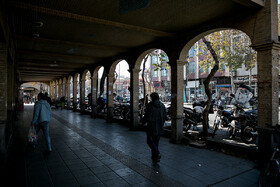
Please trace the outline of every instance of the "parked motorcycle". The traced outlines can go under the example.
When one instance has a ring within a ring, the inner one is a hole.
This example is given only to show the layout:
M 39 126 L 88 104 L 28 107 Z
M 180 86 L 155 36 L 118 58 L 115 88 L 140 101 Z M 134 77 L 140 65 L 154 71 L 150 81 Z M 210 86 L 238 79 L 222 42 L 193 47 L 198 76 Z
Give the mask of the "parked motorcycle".
M 260 174 L 258 181 L 258 186 L 261 187 L 279 187 L 280 185 L 280 131 L 279 126 L 278 124 L 275 128 L 274 126 L 273 134 L 274 144 L 275 142 L 274 150 L 271 156 L 269 161 L 264 169 Z
M 241 122 L 244 118 L 244 116 L 240 114 L 244 114 L 245 112 L 242 105 L 236 104 L 235 104 L 233 109 L 231 119 L 232 117 L 231 123 L 230 121 L 228 129 L 229 137 L 230 139 L 234 139 L 238 131 L 239 132 L 240 132 L 242 128 L 241 123 Z
M 203 101 L 199 101 L 201 102 L 195 102 L 193 105 L 193 109 L 189 108 L 184 108 L 185 119 L 183 121 L 184 130 L 187 131 L 192 127 L 190 126 L 197 127 L 198 124 L 202 122 L 202 113 L 205 102 Z
M 247 139 L 243 136 L 248 135 L 253 133 L 248 133 L 254 130 L 253 129 L 255 123 L 256 125 L 256 120 L 257 118 L 252 116 L 252 111 L 256 111 L 257 110 L 253 110 L 245 112 L 245 110 L 244 109 L 249 107 L 250 105 L 249 101 L 253 96 L 252 91 L 251 93 L 251 88 L 245 85 L 240 85 L 237 90 L 235 94 L 233 96 L 232 104 L 234 104 L 234 107 L 232 115 L 232 120 L 229 125 L 228 131 L 229 135 L 229 138 L 234 139 L 238 131 L 239 132 L 240 132 L 242 140 L 245 140 L 244 143 L 253 141 L 251 138 Z M 244 133 L 244 130 L 246 126 L 246 133 Z
M 216 132 L 220 125 L 220 127 L 229 127 L 229 123 L 232 121 L 233 117 L 232 118 L 233 113 L 234 112 L 230 110 L 228 111 L 229 110 L 224 110 L 224 107 L 220 105 L 219 107 L 218 105 L 218 108 L 214 121 L 212 137 L 214 137 Z
M 256 143 L 257 135 L 258 137 L 257 128 L 257 110 L 251 110 L 244 113 L 246 114 L 243 115 L 245 119 L 245 124 L 243 124 L 243 128 L 244 127 L 241 132 L 241 137 L 242 141 L 248 144 L 252 143 Z

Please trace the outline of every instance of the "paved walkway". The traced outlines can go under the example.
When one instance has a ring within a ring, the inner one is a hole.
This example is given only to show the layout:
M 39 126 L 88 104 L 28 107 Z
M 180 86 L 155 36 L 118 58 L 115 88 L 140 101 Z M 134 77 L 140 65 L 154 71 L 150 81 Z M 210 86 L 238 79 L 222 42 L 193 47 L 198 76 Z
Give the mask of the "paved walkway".
M 204 149 L 199 149 L 183 145 L 170 144 L 168 138 L 161 138 L 160 147 L 162 158 L 160 163 L 154 164 L 151 160 L 150 155 L 150 151 L 146 143 L 145 133 L 141 131 L 129 131 L 128 127 L 114 123 L 110 124 L 101 119 L 93 119 L 87 115 L 83 115 L 70 111 L 53 109 L 53 115 L 50 125 L 50 132 L 52 140 L 53 152 L 49 155 L 43 154 L 46 148 L 44 138 L 41 131 L 39 135 L 39 146 L 34 150 L 26 144 L 26 137 L 32 116 L 33 106 L 25 106 L 24 111 L 20 113 L 16 133 L 15 149 L 12 152 L 8 168 L 4 176 L 8 182 L 7 186 L 17 185 L 18 186 L 32 186 L 36 187 L 51 186 L 161 186 L 186 186 L 190 187 L 209 186 L 223 187 L 228 186 L 257 186 L 257 179 L 260 172 L 255 168 L 255 164 L 247 160 Z

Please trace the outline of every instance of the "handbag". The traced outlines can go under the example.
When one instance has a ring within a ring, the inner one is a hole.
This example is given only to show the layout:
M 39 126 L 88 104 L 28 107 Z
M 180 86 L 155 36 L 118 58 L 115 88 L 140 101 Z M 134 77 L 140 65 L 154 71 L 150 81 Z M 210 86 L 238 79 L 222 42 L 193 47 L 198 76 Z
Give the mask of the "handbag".
M 28 134 L 28 142 L 32 143 L 33 142 L 37 140 L 37 136 L 36 131 L 34 126 L 30 127 Z

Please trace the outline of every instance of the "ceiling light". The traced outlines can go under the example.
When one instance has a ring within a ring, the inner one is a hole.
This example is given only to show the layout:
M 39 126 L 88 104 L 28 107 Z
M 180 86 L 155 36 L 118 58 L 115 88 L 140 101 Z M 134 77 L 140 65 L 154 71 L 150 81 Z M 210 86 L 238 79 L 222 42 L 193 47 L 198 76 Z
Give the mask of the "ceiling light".
M 35 27 L 37 27 L 38 28 L 43 26 L 43 22 L 39 21 L 35 22 L 33 22 L 32 26 Z
M 34 33 L 33 35 L 32 33 L 33 38 L 36 38 L 34 39 L 39 38 L 40 35 L 38 33 Z

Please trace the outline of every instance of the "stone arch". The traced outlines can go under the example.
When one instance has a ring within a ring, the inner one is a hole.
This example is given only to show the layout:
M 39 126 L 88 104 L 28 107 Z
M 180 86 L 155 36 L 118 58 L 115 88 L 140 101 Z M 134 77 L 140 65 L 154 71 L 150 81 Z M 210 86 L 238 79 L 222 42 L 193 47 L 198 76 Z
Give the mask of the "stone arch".
M 149 49 L 141 53 L 137 59 L 134 66 L 134 69 L 140 69 L 141 64 L 143 59 L 144 59 L 146 55 L 152 52 L 158 48 L 152 48 L 150 49 Z
M 114 72 L 116 68 L 117 64 L 123 60 L 125 59 L 119 59 L 115 61 L 114 61 L 112 65 L 110 66 L 108 74 L 110 75 L 114 75 Z
M 67 83 L 71 83 L 71 78 L 73 78 L 73 76 L 69 75 L 67 79 Z
M 229 29 L 239 30 L 246 34 L 250 39 L 252 42 L 250 35 L 243 31 L 243 30 L 235 28 L 215 28 L 217 29 L 213 29 L 202 32 L 198 34 L 188 41 L 186 43 L 181 50 L 179 55 L 179 59 L 177 60 L 182 61 L 186 61 L 186 59 L 185 59 L 188 55 L 188 53 L 191 47 L 198 41 L 203 37 L 208 35 L 212 33 L 224 30 L 231 30 Z
M 99 69 L 103 67 L 104 66 L 97 66 L 93 71 L 93 73 L 92 77 L 97 77 L 98 75 L 98 73 Z
M 75 79 L 77 79 L 79 74 L 80 73 L 75 73 L 74 78 Z
M 90 72 L 90 70 L 86 69 L 83 71 L 82 78 L 83 79 L 87 78 L 86 77 L 87 72 Z

